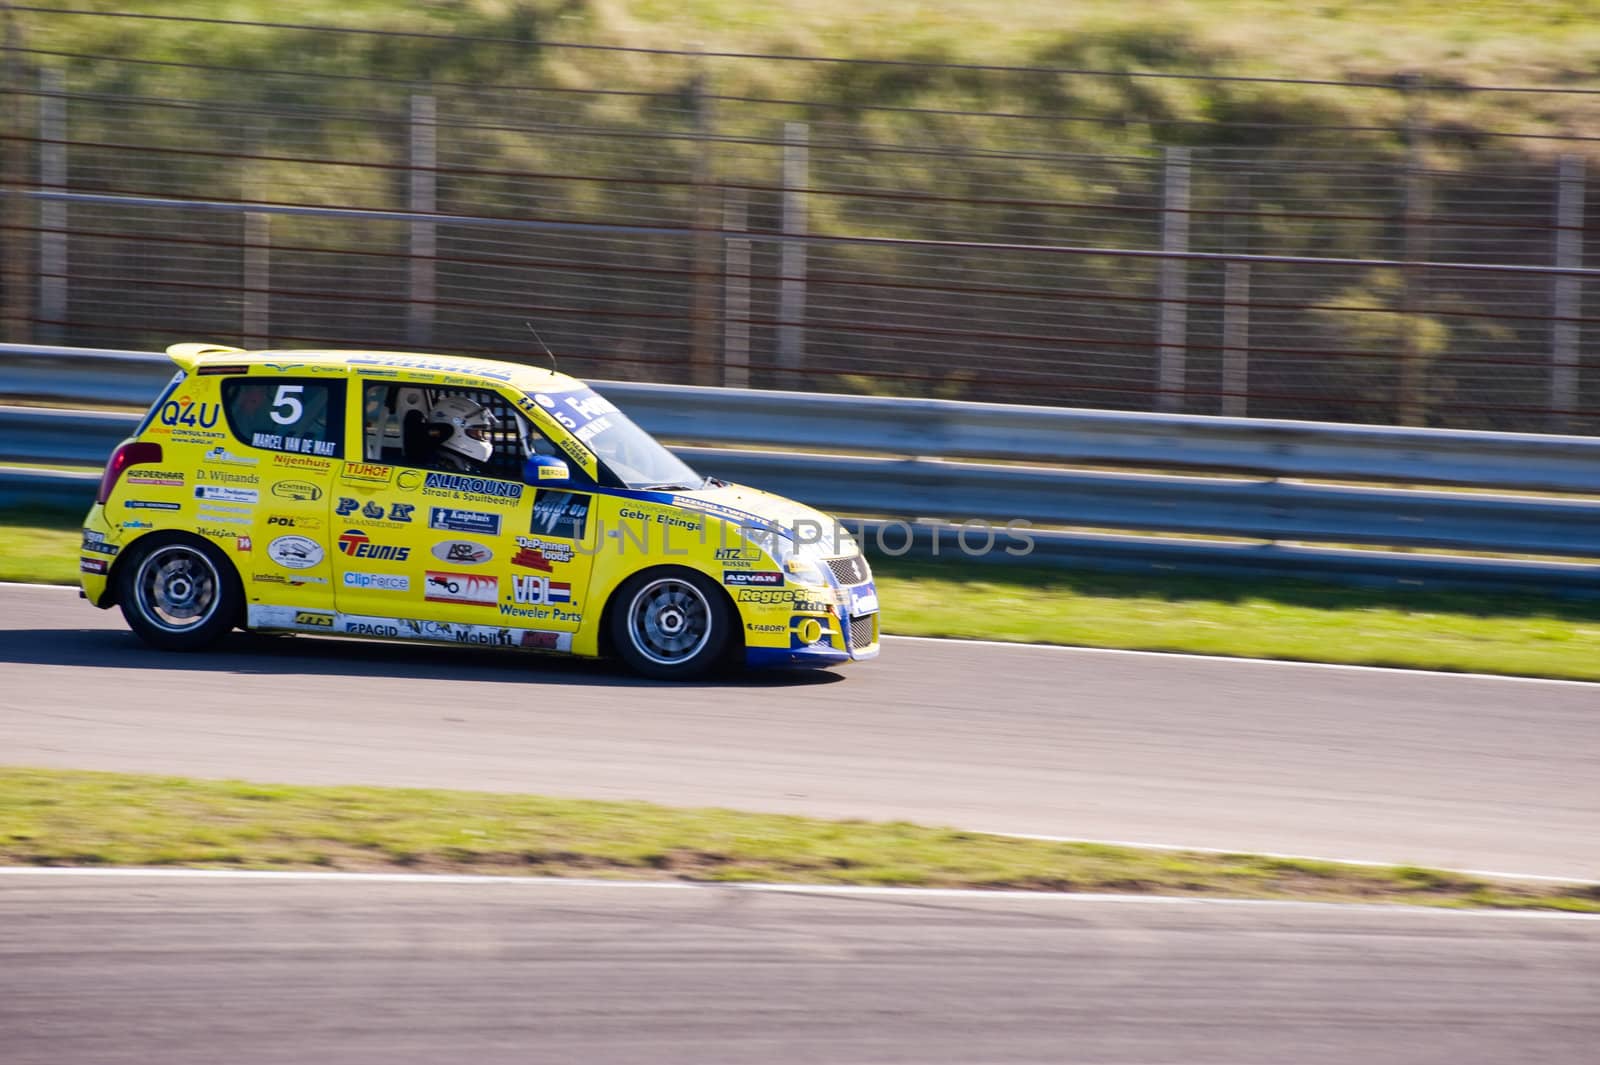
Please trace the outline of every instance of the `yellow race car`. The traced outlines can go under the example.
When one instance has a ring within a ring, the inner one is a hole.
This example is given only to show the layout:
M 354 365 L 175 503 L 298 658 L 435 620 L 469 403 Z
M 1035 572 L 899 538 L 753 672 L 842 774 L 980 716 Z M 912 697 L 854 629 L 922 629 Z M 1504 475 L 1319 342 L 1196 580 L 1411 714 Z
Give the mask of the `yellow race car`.
M 832 518 L 786 499 L 700 475 L 582 382 L 554 371 L 481 359 L 370 351 L 256 351 L 183 343 L 167 350 L 180 369 L 128 440 L 114 450 L 84 524 L 80 569 L 85 598 L 100 608 L 119 606 L 133 631 L 155 648 L 203 649 L 235 626 L 255 630 L 507 647 L 589 656 L 616 655 L 640 674 L 687 679 L 730 661 L 758 667 L 827 666 L 878 655 L 878 602 L 871 573 L 855 540 Z

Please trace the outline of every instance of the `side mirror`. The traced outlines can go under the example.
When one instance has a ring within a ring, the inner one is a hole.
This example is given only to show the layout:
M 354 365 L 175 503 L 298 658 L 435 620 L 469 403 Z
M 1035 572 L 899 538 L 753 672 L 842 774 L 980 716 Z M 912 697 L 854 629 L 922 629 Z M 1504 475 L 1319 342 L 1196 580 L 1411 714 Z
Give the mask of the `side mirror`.
M 536 454 L 528 457 L 523 468 L 523 482 L 531 486 L 556 488 L 568 486 L 571 482 L 569 465 L 563 460 L 552 456 Z

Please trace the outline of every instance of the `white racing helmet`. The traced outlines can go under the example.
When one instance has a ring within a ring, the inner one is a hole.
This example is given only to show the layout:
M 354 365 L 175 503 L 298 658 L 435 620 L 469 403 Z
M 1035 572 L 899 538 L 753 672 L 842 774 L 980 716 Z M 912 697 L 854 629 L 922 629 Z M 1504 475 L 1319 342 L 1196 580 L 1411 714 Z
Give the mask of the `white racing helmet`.
M 438 435 L 438 446 L 440 450 L 477 464 L 487 463 L 493 454 L 491 432 L 496 422 L 494 415 L 485 405 L 463 396 L 447 396 L 436 402 L 428 416 L 429 424 Z

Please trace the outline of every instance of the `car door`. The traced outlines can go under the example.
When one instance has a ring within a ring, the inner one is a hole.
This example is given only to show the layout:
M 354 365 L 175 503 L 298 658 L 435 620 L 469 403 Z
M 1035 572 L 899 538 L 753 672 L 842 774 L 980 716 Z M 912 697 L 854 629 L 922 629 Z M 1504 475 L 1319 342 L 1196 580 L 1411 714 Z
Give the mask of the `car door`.
M 330 621 L 334 602 L 328 538 L 329 486 L 344 449 L 346 381 L 341 373 L 292 375 L 257 367 L 251 375 L 227 377 L 220 382 L 220 401 L 233 441 L 207 450 L 196 474 L 195 496 L 200 515 L 210 523 L 237 523 L 240 566 L 248 602 L 302 608 Z

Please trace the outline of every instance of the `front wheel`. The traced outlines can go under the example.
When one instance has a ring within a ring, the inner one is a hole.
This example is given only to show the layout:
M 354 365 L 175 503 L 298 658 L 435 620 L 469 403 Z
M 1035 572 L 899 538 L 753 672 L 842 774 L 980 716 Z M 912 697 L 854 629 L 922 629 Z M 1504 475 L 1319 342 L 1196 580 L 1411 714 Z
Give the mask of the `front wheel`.
M 610 633 L 614 647 L 629 667 L 637 673 L 657 679 L 683 680 L 701 676 L 723 657 L 732 636 L 731 613 L 720 589 L 706 577 L 692 570 L 673 568 L 653 570 L 637 575 L 623 586 L 610 617 Z
M 184 538 L 162 540 L 134 546 L 134 556 L 124 560 L 119 568 L 120 608 L 131 629 L 146 643 L 163 650 L 189 651 L 207 648 L 229 631 L 240 618 L 243 594 L 235 571 L 220 550 L 203 540 Z

